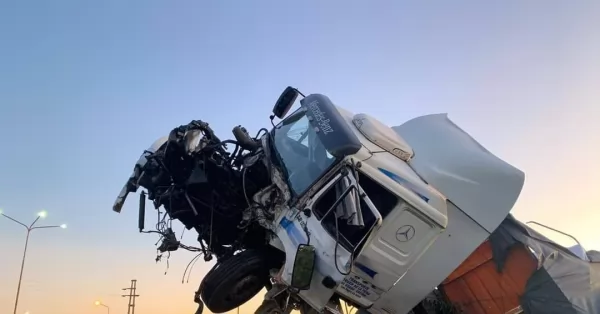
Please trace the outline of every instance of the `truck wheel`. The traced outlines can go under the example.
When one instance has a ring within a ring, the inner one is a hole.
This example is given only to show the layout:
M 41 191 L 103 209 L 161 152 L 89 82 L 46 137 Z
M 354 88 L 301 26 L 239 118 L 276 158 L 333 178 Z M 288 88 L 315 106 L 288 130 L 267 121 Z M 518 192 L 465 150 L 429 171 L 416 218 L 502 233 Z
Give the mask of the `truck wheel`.
M 214 266 L 212 270 L 206 275 L 201 284 L 200 294 L 207 308 L 214 313 L 223 313 L 234 309 L 244 304 L 261 291 L 265 286 L 269 280 L 268 270 L 269 269 L 266 257 L 263 252 L 251 250 L 246 250 L 225 260 Z

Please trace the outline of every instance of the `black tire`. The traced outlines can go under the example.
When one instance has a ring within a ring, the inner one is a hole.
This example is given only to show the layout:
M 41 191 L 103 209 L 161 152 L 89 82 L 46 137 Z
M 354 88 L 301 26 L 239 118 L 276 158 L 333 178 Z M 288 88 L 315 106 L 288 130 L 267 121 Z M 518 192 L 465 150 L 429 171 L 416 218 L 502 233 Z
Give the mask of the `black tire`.
M 200 295 L 206 307 L 213 313 L 223 313 L 234 309 L 242 305 L 251 299 L 263 289 L 269 280 L 269 269 L 266 256 L 262 251 L 247 250 L 233 256 L 214 266 L 211 270 L 204 278 L 200 287 Z

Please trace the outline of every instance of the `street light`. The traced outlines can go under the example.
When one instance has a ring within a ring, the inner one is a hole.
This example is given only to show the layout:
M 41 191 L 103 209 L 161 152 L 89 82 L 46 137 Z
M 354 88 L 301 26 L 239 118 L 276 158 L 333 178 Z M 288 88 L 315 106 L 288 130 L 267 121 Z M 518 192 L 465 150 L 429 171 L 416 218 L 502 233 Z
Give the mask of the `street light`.
M 42 211 L 37 214 L 37 217 L 29 226 L 3 213 L 0 208 L 0 215 L 26 228 L 27 232 L 21 266 L 19 278 L 15 300 L 14 310 L 13 314 L 17 314 L 17 312 L 19 297 L 24 268 L 29 239 L 31 231 L 38 229 L 61 228 L 66 228 L 66 224 L 60 225 L 55 225 L 35 226 L 39 219 L 47 216 L 47 211 Z
M 104 304 L 100 301 L 95 301 L 95 305 L 97 306 L 101 306 L 106 308 L 107 310 L 107 314 L 110 314 L 110 310 L 109 306 L 108 306 Z

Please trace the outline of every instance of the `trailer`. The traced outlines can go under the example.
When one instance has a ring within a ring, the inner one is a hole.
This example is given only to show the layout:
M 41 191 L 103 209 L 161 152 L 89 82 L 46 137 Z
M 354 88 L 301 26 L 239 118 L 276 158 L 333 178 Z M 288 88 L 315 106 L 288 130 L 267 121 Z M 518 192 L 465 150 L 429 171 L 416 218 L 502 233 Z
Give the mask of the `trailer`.
M 445 300 L 459 309 L 460 313 L 469 314 L 510 314 L 525 313 L 529 314 L 600 313 L 600 253 L 596 251 L 585 251 L 580 244 L 571 249 L 561 246 L 510 215 L 503 222 L 498 229 L 446 278 L 439 288 Z

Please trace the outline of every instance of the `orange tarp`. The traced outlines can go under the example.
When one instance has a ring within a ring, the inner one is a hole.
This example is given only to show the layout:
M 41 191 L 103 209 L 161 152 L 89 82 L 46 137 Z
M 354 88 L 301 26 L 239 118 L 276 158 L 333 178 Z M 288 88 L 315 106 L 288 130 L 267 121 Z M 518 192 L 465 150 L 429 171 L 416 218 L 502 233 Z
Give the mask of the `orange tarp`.
M 458 305 L 466 314 L 504 314 L 520 306 L 519 299 L 524 294 L 526 282 L 537 267 L 537 261 L 528 249 L 522 244 L 515 245 L 510 251 L 501 274 L 497 271 L 497 267 L 492 258 L 491 244 L 487 241 L 481 245 L 442 283 L 441 288 L 451 303 Z

